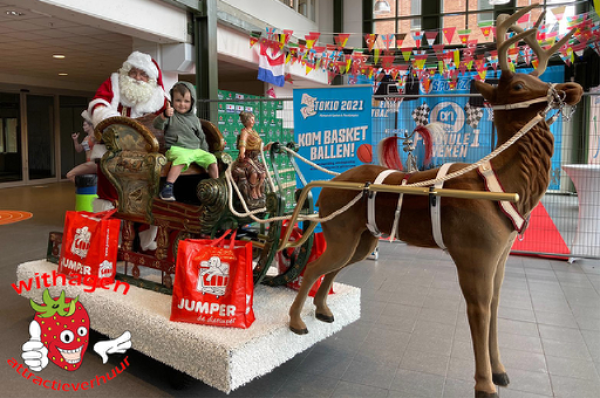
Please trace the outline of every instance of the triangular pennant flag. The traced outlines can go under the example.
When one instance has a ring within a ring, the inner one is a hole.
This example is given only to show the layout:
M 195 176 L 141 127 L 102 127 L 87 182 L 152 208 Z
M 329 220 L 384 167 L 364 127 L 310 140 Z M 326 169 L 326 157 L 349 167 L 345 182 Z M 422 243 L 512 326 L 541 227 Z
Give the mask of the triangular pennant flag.
M 443 61 L 443 54 L 444 44 L 435 44 L 432 46 L 435 52 L 437 59 L 441 61 L 442 59 Z
M 378 61 L 380 54 L 380 49 L 376 48 L 375 50 L 374 48 L 374 64 L 377 64 L 378 62 Z
M 421 31 L 415 31 L 411 33 L 415 41 L 415 45 L 416 47 L 420 47 L 421 45 L 421 41 L 423 36 L 423 32 Z
M 417 70 L 422 70 L 424 67 L 425 63 L 427 59 L 427 55 L 417 55 L 416 54 L 414 63 Z
M 454 61 L 455 65 L 459 65 L 460 61 L 460 54 L 459 50 L 455 50 L 453 51 L 454 55 Z
M 482 33 L 486 39 L 488 39 L 492 31 L 493 26 L 482 26 L 484 27 L 480 27 Z
M 557 21 L 561 21 L 564 16 L 565 10 L 566 10 L 566 6 L 559 6 L 561 7 L 556 7 L 551 9 L 552 12 L 557 20 Z
M 341 33 L 334 36 L 335 43 L 340 47 L 345 47 L 346 44 L 349 38 L 350 34 Z
M 394 34 L 383 34 L 379 37 L 381 37 L 384 44 L 385 49 L 389 49 L 393 40 L 394 36 Z
M 487 74 L 487 70 L 486 69 L 482 69 L 477 71 L 478 75 L 476 76 L 478 77 L 480 81 L 485 81 L 485 78 Z
M 268 40 L 273 40 L 273 37 L 275 33 L 276 29 L 277 28 L 274 28 L 266 27 L 267 37 Z
M 466 44 L 468 40 L 470 33 L 471 33 L 471 29 L 467 29 L 463 30 L 459 30 L 458 33 L 460 40 L 462 44 Z
M 332 84 L 334 79 L 337 75 L 337 73 L 333 71 L 329 70 L 331 71 L 328 71 L 328 83 L 331 84 Z
M 513 48 L 509 48 L 507 53 L 508 57 L 508 58 L 511 62 L 516 64 L 518 62 L 519 48 L 517 47 Z
M 254 36 L 251 36 L 250 39 L 250 48 L 252 48 L 259 40 L 260 39 Z
M 412 53 L 412 48 L 401 48 L 400 50 L 403 56 L 404 61 L 407 62 L 410 60 L 410 57 Z
M 404 40 L 407 34 L 405 33 L 400 33 L 396 34 L 396 47 L 399 48 L 401 47 Z
M 373 48 L 376 42 L 378 35 L 376 34 L 366 34 L 364 37 L 367 44 L 367 47 L 370 52 Z
M 317 33 L 311 32 L 307 35 L 305 35 L 306 45 L 308 49 L 312 49 L 314 45 L 318 39 L 320 35 L 320 33 Z
M 446 40 L 446 44 L 451 44 L 455 33 L 456 31 L 456 27 L 446 27 L 448 28 L 443 28 L 442 31 Z
M 284 28 L 283 33 L 280 37 L 280 41 L 284 46 L 287 45 L 293 33 L 293 30 L 285 29 Z
M 530 20 L 530 13 L 526 13 L 518 19 L 517 23 L 521 24 L 526 23 L 528 23 Z
M 382 61 L 381 64 L 382 68 L 387 69 L 391 68 L 393 64 L 395 57 L 396 56 L 390 55 L 385 55 L 382 57 Z
M 438 32 L 436 31 L 428 31 L 424 33 L 429 46 L 431 47 L 433 46 L 438 34 Z

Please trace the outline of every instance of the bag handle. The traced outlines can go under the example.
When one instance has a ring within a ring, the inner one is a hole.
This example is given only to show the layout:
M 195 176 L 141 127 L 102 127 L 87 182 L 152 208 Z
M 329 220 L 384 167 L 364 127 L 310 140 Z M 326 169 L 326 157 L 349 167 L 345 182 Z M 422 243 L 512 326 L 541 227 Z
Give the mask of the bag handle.
M 225 238 L 228 234 L 232 232 L 231 228 L 230 230 L 225 231 L 225 232 L 222 236 L 211 242 L 210 246 L 215 247 L 225 247 Z M 233 230 L 230 241 L 229 248 L 233 248 L 234 247 L 234 243 L 237 232 L 237 230 Z
M 113 209 L 112 209 L 96 213 L 92 213 L 94 214 L 94 217 L 98 217 L 102 220 L 105 220 L 109 218 L 117 212 L 117 209 L 115 208 Z

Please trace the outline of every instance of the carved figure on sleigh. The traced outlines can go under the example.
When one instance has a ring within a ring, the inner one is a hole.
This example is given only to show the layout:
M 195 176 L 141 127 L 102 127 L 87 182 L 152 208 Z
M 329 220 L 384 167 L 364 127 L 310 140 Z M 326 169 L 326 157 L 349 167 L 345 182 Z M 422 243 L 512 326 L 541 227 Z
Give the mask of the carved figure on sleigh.
M 259 159 L 262 141 L 259 135 L 253 128 L 255 121 L 254 113 L 243 111 L 239 114 L 241 122 L 244 126 L 237 139 L 236 145 L 239 151 L 238 159 L 232 164 L 232 176 L 249 208 L 251 210 L 265 207 L 266 200 L 265 185 L 266 170 L 263 163 Z
M 541 18 L 533 28 L 525 31 L 515 24 L 520 17 L 531 10 L 532 5 L 512 15 L 500 15 L 496 25 L 498 53 L 502 74 L 497 88 L 482 82 L 475 82 L 477 89 L 492 106 L 498 139 L 495 156 L 489 161 L 474 165 L 456 164 L 411 174 L 396 172 L 389 174 L 382 184 L 401 185 L 406 178 L 408 185 L 437 179 L 441 168 L 452 174 L 467 167 L 466 173 L 444 181 L 444 188 L 474 191 L 486 191 L 491 181 L 504 188 L 506 192 L 517 193 L 520 199 L 516 205 L 502 208 L 499 202 L 483 200 L 437 197 L 433 208 L 429 197 L 404 195 L 395 233 L 399 239 L 415 246 L 445 248 L 455 262 L 460 286 L 465 299 L 475 358 L 475 394 L 477 398 L 498 397 L 495 385 L 506 386 L 509 380 L 499 354 L 497 327 L 497 314 L 506 261 L 513 243 L 528 216 L 544 194 L 549 184 L 554 140 L 545 117 L 547 112 L 554 108 L 578 103 L 583 92 L 581 86 L 575 83 L 549 85 L 536 77 L 544 71 L 550 56 L 570 38 L 570 33 L 547 51 L 542 50 L 536 40 L 536 34 Z M 334 322 L 334 315 L 327 305 L 327 296 L 335 277 L 342 268 L 366 258 L 376 246 L 379 239 L 368 230 L 368 200 L 364 197 L 348 210 L 321 225 L 328 247 L 319 259 L 307 265 L 301 287 L 290 309 L 290 329 L 298 334 L 309 333 L 300 313 L 312 284 L 321 276 L 325 277 L 314 299 L 317 319 L 326 322 Z M 527 42 L 540 59 L 538 69 L 529 75 L 510 72 L 507 56 L 508 47 L 522 40 Z M 380 192 L 374 200 L 376 227 L 382 233 L 391 234 L 398 202 L 398 194 Z M 326 217 L 349 203 L 356 196 L 354 191 L 322 188 L 318 204 L 321 217 Z M 360 183 L 373 183 L 386 168 L 372 165 L 362 165 L 336 176 L 333 181 Z M 505 35 L 510 28 L 515 35 L 507 40 Z M 440 221 L 435 224 L 436 213 Z

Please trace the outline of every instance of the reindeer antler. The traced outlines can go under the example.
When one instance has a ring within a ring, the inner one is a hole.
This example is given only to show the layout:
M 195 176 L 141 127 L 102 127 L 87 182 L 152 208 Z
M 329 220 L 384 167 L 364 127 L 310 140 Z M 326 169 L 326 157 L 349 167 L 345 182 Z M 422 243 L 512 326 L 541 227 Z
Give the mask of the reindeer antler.
M 526 7 L 511 15 L 506 14 L 502 14 L 498 16 L 496 24 L 496 38 L 498 49 L 498 58 L 501 70 L 504 71 L 510 71 L 507 58 L 508 48 L 513 44 L 536 32 L 534 29 L 526 31 L 521 30 L 518 34 L 516 34 L 508 40 L 506 40 L 506 34 L 509 29 L 513 27 L 520 17 L 527 13 L 537 5 L 531 5 Z
M 516 42 L 523 40 L 530 46 L 537 56 L 539 61 L 538 68 L 530 74 L 539 77 L 545 70 L 549 60 L 552 55 L 569 40 L 574 33 L 574 29 L 568 33 L 557 43 L 548 50 L 542 49 L 534 35 L 537 31 L 545 14 L 542 13 L 533 27 L 526 31 L 515 23 L 519 18 L 538 5 L 533 4 L 520 10 L 516 13 L 512 15 L 502 14 L 497 17 L 496 37 L 498 50 L 499 63 L 502 71 L 509 70 L 507 58 L 507 52 L 509 47 Z M 509 29 L 515 30 L 516 34 L 508 40 L 506 40 L 506 34 Z
M 530 73 L 531 75 L 538 76 L 542 75 L 546 68 L 550 57 L 568 41 L 574 33 L 575 29 L 571 29 L 562 39 L 549 49 L 547 50 L 542 49 L 540 45 L 534 36 L 524 36 L 523 40 L 527 43 L 537 56 L 539 61 L 537 69 L 536 69 Z M 544 15 L 542 12 L 533 28 L 529 30 L 536 32 L 542 21 Z M 516 25 L 511 28 L 519 34 L 523 33 L 524 29 L 517 25 Z

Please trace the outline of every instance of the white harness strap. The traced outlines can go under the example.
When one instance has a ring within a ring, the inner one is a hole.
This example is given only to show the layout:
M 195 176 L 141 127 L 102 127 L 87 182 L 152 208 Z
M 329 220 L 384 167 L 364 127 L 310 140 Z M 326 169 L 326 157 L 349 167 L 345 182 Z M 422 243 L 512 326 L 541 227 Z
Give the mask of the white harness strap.
M 378 229 L 376 224 L 375 215 L 375 199 L 377 192 L 374 191 L 369 193 L 368 198 L 368 218 L 367 227 L 370 232 L 376 237 L 380 237 L 381 233 Z M 385 170 L 378 175 L 375 180 L 373 184 L 382 184 L 385 179 L 389 175 L 395 172 L 395 170 Z
M 432 227 L 432 231 L 434 239 L 436 243 L 440 248 L 445 250 L 446 248 L 443 242 L 441 227 L 441 216 L 440 212 L 441 204 L 441 197 L 433 197 L 433 200 L 430 200 L 430 207 Z M 447 173 L 450 167 L 454 163 L 446 163 L 440 167 L 436 176 L 436 180 L 444 177 Z M 443 186 L 443 181 L 434 184 L 434 189 L 441 189 Z
M 494 171 L 490 162 L 488 161 L 479 166 L 478 169 L 479 174 L 483 177 L 486 189 L 490 192 L 504 193 L 505 192 Z M 507 201 L 500 201 L 499 205 L 501 209 L 511 221 L 516 230 L 521 233 L 526 225 L 526 220 L 519 212 L 516 207 L 515 204 Z

